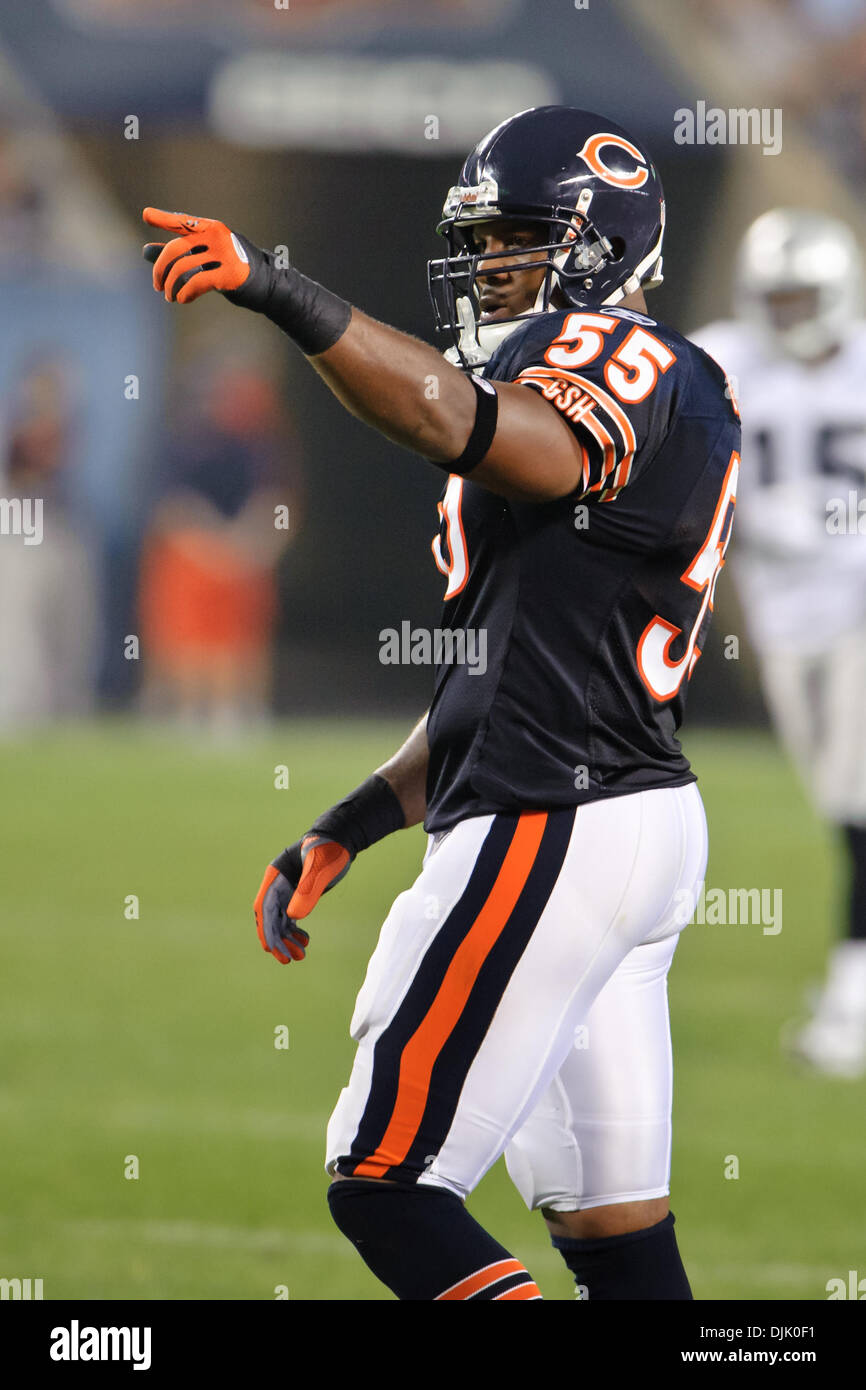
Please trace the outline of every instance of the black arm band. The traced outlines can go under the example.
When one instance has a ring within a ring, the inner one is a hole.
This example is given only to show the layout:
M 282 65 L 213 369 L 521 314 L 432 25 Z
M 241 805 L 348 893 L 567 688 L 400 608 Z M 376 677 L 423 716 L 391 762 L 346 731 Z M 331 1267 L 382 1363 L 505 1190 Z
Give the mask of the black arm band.
M 352 315 L 351 305 L 292 267 L 277 268 L 273 253 L 256 248 L 243 237 L 236 234 L 247 252 L 251 266 L 255 267 L 247 281 L 238 291 L 226 292 L 225 298 L 234 304 L 265 315 L 292 338 L 306 356 L 319 355 L 335 344 L 346 330 Z
M 309 832 L 332 838 L 347 849 L 353 856 L 394 831 L 405 827 L 405 817 L 399 799 L 388 781 L 378 773 L 374 773 L 350 794 L 318 818 Z
M 476 413 L 473 427 L 465 448 L 459 458 L 451 462 L 437 461 L 437 465 L 448 472 L 463 475 L 469 474 L 482 460 L 491 446 L 496 431 L 498 415 L 498 396 L 495 389 L 491 383 L 471 373 L 468 378 L 476 392 Z

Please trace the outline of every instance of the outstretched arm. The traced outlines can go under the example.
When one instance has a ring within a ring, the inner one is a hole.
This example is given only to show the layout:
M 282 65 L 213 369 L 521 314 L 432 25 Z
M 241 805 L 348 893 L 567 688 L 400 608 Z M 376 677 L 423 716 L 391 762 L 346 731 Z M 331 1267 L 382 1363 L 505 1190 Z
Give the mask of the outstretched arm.
M 475 422 L 477 395 L 467 376 L 427 344 L 353 309 L 350 322 L 335 345 L 308 360 L 346 408 L 390 439 L 447 468 L 464 452 Z M 473 481 L 504 497 L 527 501 L 543 501 L 570 494 L 582 481 L 582 462 L 578 440 L 560 415 L 539 394 L 513 383 L 496 383 L 498 415 L 493 441 L 480 462 L 470 469 Z M 428 391 L 431 377 L 436 379 L 436 393 Z
M 187 304 L 211 289 L 221 291 L 235 304 L 264 314 L 291 336 L 338 399 L 350 411 L 390 439 L 426 457 L 448 471 L 471 473 L 474 481 L 503 497 L 540 502 L 568 495 L 581 484 L 583 465 L 579 443 L 569 426 L 541 396 L 514 383 L 495 383 L 493 406 L 462 372 L 444 360 L 433 347 L 365 315 L 291 267 L 277 267 L 276 258 L 217 221 L 147 208 L 145 222 L 179 234 L 170 243 L 145 246 L 145 257 L 154 262 L 154 288 L 172 302 Z

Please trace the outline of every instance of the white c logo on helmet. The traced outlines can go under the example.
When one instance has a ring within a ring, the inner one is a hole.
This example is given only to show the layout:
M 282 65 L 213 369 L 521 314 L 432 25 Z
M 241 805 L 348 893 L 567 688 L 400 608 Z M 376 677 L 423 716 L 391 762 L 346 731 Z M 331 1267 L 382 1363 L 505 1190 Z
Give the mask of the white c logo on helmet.
M 624 138 L 609 132 L 601 132 L 588 137 L 577 157 L 583 159 L 591 171 L 607 183 L 617 188 L 626 189 L 637 189 L 645 183 L 649 175 L 645 159 L 641 151 Z M 618 173 L 607 166 L 602 159 L 600 151 L 606 145 L 612 145 L 624 150 L 638 162 L 639 167 L 630 173 Z

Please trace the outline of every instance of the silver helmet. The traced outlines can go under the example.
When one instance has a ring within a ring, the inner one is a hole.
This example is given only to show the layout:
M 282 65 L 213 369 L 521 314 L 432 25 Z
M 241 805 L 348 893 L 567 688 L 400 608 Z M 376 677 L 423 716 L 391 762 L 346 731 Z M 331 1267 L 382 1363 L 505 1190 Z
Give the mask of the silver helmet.
M 860 313 L 862 293 L 862 259 L 854 234 L 844 222 L 818 212 L 782 208 L 763 213 L 749 228 L 740 244 L 735 275 L 735 306 L 738 317 L 757 326 L 771 348 L 804 361 L 818 358 L 839 345 Z

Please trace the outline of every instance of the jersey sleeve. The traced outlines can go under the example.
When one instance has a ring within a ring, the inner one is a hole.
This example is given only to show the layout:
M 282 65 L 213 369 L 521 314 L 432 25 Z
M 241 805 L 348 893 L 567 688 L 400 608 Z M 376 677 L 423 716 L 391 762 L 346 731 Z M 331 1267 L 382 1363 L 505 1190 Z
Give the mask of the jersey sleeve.
M 562 415 L 579 440 L 582 463 L 582 480 L 575 496 L 590 501 L 611 501 L 638 475 L 655 452 L 668 427 L 678 355 L 671 344 L 654 331 L 657 325 L 647 318 L 637 322 L 607 313 L 573 312 L 542 335 L 537 331 L 525 336 L 520 350 L 509 364 L 508 379 L 539 393 Z

